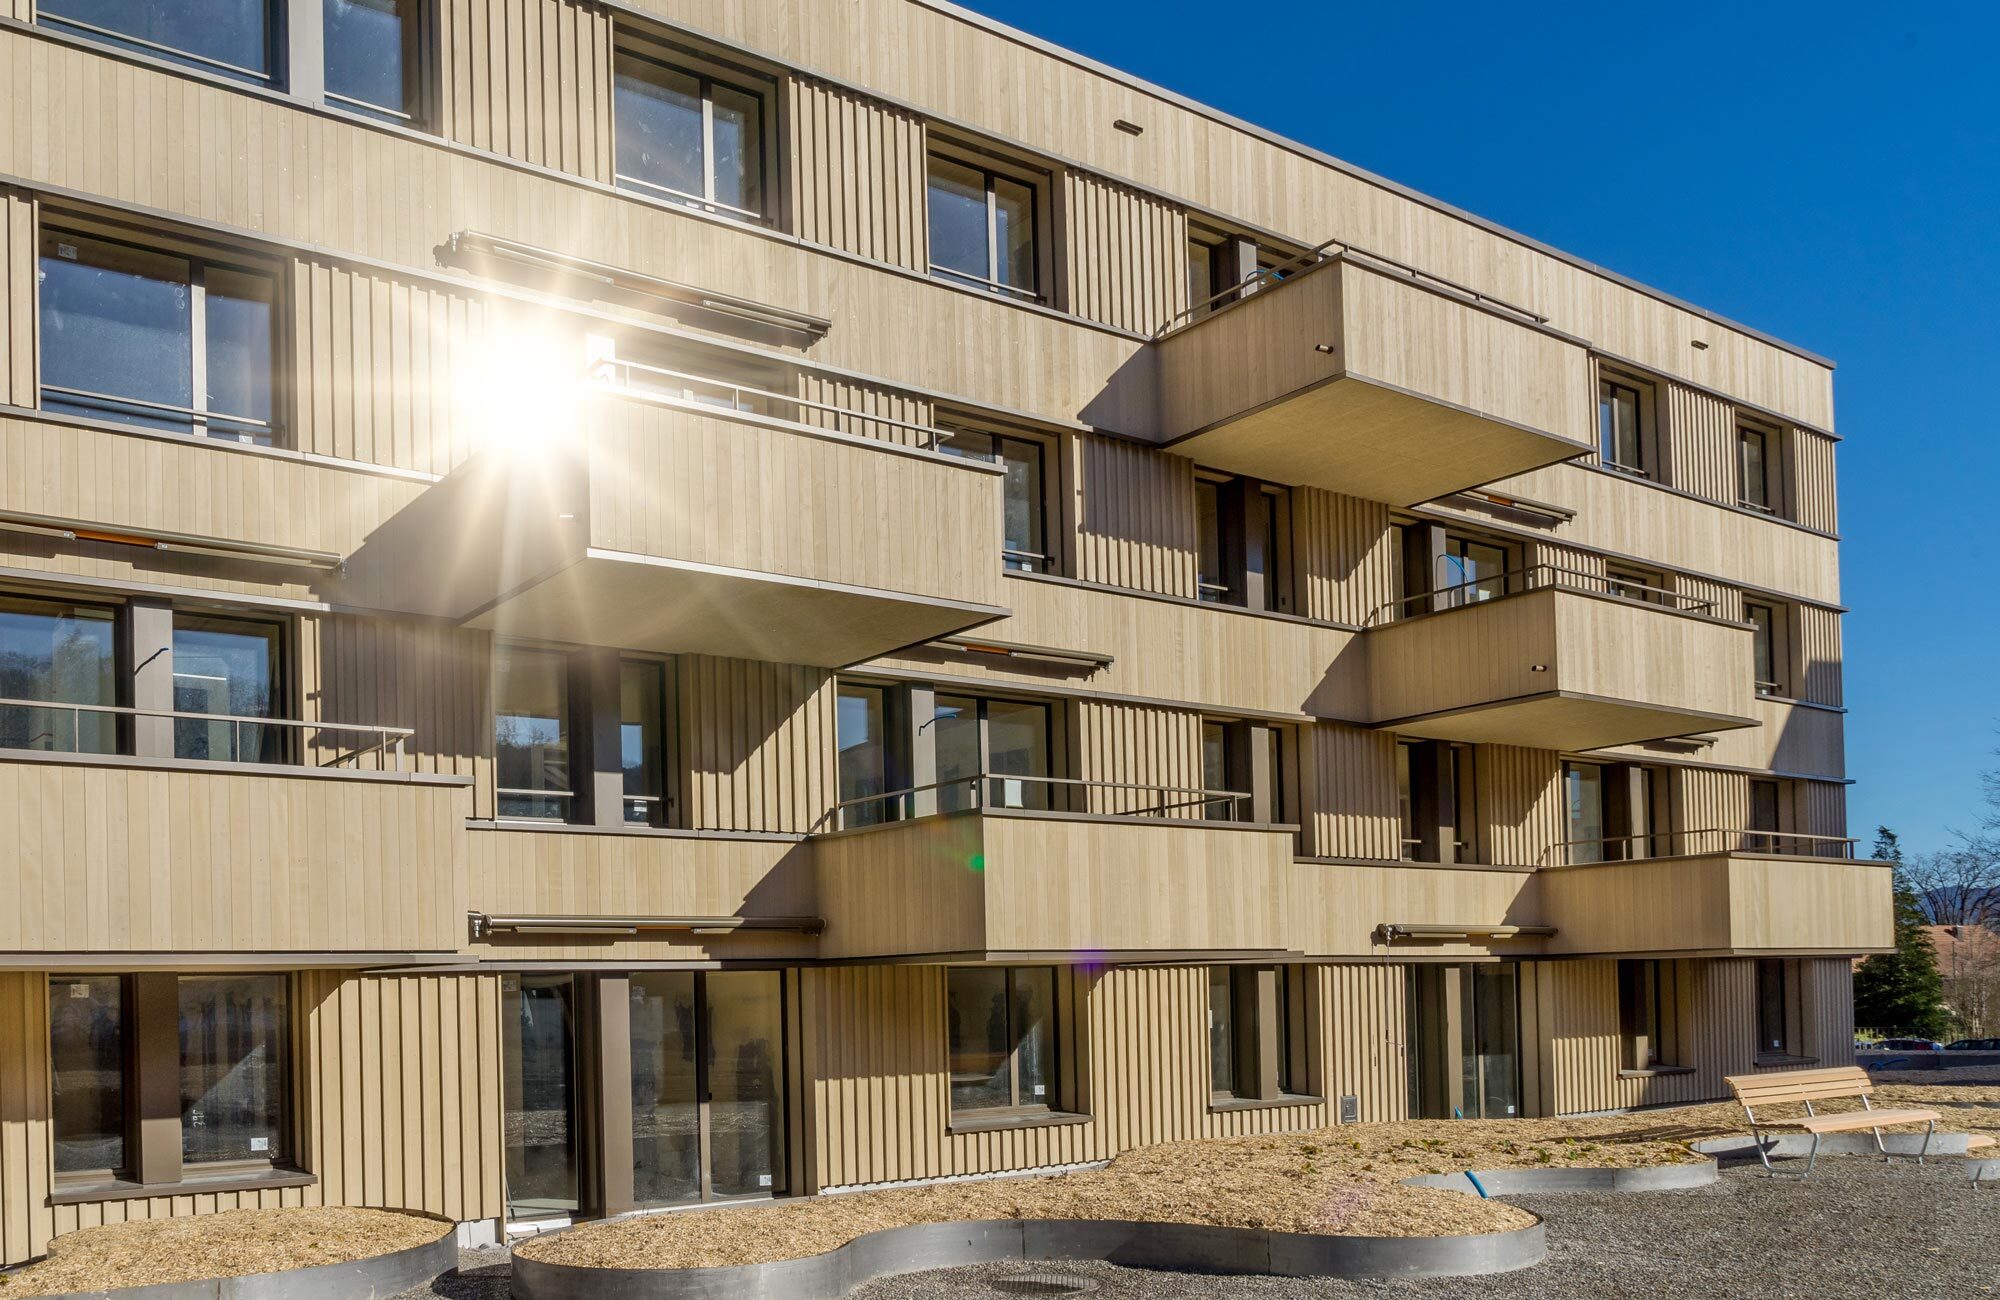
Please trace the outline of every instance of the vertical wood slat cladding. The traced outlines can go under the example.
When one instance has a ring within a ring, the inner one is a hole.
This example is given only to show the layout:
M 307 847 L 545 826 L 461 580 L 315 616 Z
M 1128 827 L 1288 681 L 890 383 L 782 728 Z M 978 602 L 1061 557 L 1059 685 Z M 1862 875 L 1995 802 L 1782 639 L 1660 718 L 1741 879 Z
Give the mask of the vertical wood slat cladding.
M 1391 733 L 1321 721 L 1301 731 L 1301 742 L 1310 748 L 1302 765 L 1302 779 L 1312 794 L 1306 798 L 1306 852 L 1312 856 L 1395 861 L 1401 854 L 1397 806 L 1395 738 Z
M 1684 831 L 1746 829 L 1749 821 L 1749 796 L 1748 777 L 1743 774 L 1691 767 L 1669 768 L 1674 807 L 1678 815 L 1677 829 Z
M 1707 393 L 1670 381 L 1663 385 L 1662 424 L 1671 459 L 1665 482 L 1709 500 L 1734 505 L 1738 498 L 1735 409 L 1731 404 Z
M 1078 777 L 1085 780 L 1175 787 L 1185 790 L 1204 788 L 1201 716 L 1193 711 L 1085 699 L 1077 703 L 1076 751 L 1079 759 Z M 1099 813 L 1131 812 L 1162 802 L 1175 802 L 1192 796 L 1157 795 L 1146 790 L 1086 789 L 1084 811 Z M 1180 817 L 1199 817 L 1201 809 L 1191 806 L 1171 814 Z
M 1323 968 L 1321 1021 L 1329 1067 L 1325 1091 L 1330 1101 L 1351 1094 L 1358 1099 L 1360 1123 L 1388 1122 L 1408 1118 L 1405 967 L 1386 964 L 1372 965 L 1331 965 Z
M 1360 626 L 1394 599 L 1397 553 L 1388 505 L 1313 488 L 1297 487 L 1291 490 L 1294 584 L 1303 617 Z
M 691 828 L 809 832 L 836 800 L 834 722 L 836 694 L 831 672 L 807 667 L 689 655 L 677 658 L 683 815 Z
M 1693 1073 L 1622 1078 L 1616 961 L 1535 962 L 1524 965 L 1523 1002 L 1532 995 L 1542 1029 L 1539 1114 L 1572 1114 L 1727 1097 L 1726 1075 L 1748 1073 L 1755 1067 L 1754 963 L 1746 959 L 1672 961 L 1676 993 L 1674 1013 L 1679 1040 L 1674 1064 L 1690 1067 Z
M 329 1204 L 416 1209 L 468 1221 L 502 1214 L 501 1089 L 497 978 L 471 975 L 372 977 L 345 972 L 305 971 L 294 978 L 293 1110 L 299 1162 L 319 1180 L 308 1187 L 157 1197 L 56 1206 L 47 1203 L 52 1177 L 49 1125 L 47 977 L 43 972 L 0 972 L 0 1223 L 0 1266 L 43 1254 L 53 1236 L 107 1223 L 193 1216 L 236 1209 Z
M 1550 848 L 1567 837 L 1559 755 L 1555 752 L 1498 745 L 1478 745 L 1475 754 L 1478 820 L 1483 839 L 1481 861 L 1512 866 L 1547 866 Z
M 1815 432 L 1792 425 L 1788 430 L 1786 468 L 1789 480 L 1784 498 L 1792 504 L 1795 521 L 1806 526 L 1829 532 L 1838 531 L 1838 519 L 1835 471 L 1835 441 Z
M 928 399 L 880 386 L 809 371 L 800 371 L 798 395 L 807 400 L 841 408 L 841 414 L 807 407 L 796 408 L 799 423 L 908 446 L 928 446 L 931 440 L 924 432 L 881 422 L 885 419 L 923 426 L 933 425 L 934 407 Z M 781 409 L 780 417 L 791 413 Z
M 1804 1039 L 1800 1050 L 1823 1067 L 1851 1066 L 1855 1063 L 1854 1048 L 1855 1025 L 1852 991 L 1853 969 L 1849 961 L 1843 958 L 1800 959 L 1798 968 L 1802 990 L 1802 1024 Z
M 35 295 L 37 256 L 33 201 L 26 195 L 0 187 L 0 402 L 26 407 L 37 405 L 36 378 L 37 345 L 36 340 Z
M 801 239 L 921 272 L 927 271 L 927 167 L 924 123 L 919 116 L 871 98 L 802 75 L 789 80 L 795 184 L 793 230 Z
M 1077 576 L 1083 580 L 1190 598 L 1196 595 L 1196 536 L 1194 466 L 1190 460 L 1097 435 L 1084 433 L 1077 438 L 1078 458 L 1076 518 Z
M 1083 318 L 1142 334 L 1151 334 L 1187 306 L 1186 256 L 1187 224 L 1185 212 L 1163 201 L 1089 173 L 1067 170 L 1062 177 L 1062 208 L 1065 305 L 1069 311 Z
M 1799 795 L 1797 807 L 1798 829 L 1801 834 L 1841 837 L 1848 835 L 1847 800 L 1847 786 L 1837 782 L 1807 780 L 1799 782 Z M 1799 852 L 1810 852 L 1811 848 L 1801 848 Z M 1856 846 L 1864 851 L 1866 846 Z
M 1536 539 L 1526 543 L 1525 565 L 1530 568 L 1545 566 L 1555 571 L 1536 577 L 1538 581 L 1574 586 L 1593 591 L 1603 590 L 1601 583 L 1593 580 L 1602 579 L 1607 575 L 1607 559 L 1600 553 L 1588 551 L 1551 540 Z
M 1800 639 L 1800 659 L 1803 666 L 1802 698 L 1814 703 L 1836 706 L 1844 704 L 1842 684 L 1843 677 L 1842 616 L 1838 611 L 1818 606 L 1798 605 L 1798 624 Z
M 1682 574 L 1671 575 L 1667 584 L 1675 593 L 1698 606 L 1703 603 L 1707 606 L 1699 611 L 1734 621 L 1743 621 L 1743 594 L 1740 589 L 1730 585 Z
M 1073 970 L 1064 981 L 1065 1044 L 1081 1075 L 1082 1103 L 1092 1119 L 1083 1124 L 978 1133 L 947 1133 L 950 1115 L 946 1068 L 945 968 L 934 966 L 812 967 L 802 972 L 813 1141 L 808 1161 L 813 1189 L 1081 1163 L 1157 1142 L 1298 1130 L 1329 1122 L 1323 1103 L 1234 1112 L 1209 1110 L 1206 970 L 1199 966 Z M 1324 976 L 1315 976 L 1326 1008 Z
M 609 12 L 586 0 L 441 0 L 439 21 L 445 70 L 438 108 L 442 133 L 456 142 L 600 182 L 612 180 L 612 24 Z
M 290 315 L 293 323 L 296 426 L 292 443 L 302 451 L 444 475 L 469 455 L 478 430 L 466 402 L 480 388 L 486 311 L 478 300 L 434 286 L 406 283 L 339 264 L 308 259 L 292 264 Z

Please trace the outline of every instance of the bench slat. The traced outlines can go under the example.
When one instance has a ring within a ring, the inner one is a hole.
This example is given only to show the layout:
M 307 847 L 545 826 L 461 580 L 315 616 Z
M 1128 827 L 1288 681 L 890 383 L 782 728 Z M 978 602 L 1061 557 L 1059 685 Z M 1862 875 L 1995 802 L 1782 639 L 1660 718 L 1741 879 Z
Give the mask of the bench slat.
M 1757 1127 L 1771 1129 L 1794 1129 L 1805 1132 L 1840 1132 L 1936 1121 L 1942 1118 L 1939 1113 L 1927 1110 L 1879 1111 L 1861 1110 L 1767 1121 L 1760 1120 Z
M 1767 1105 L 1848 1098 L 1857 1100 L 1871 1095 L 1875 1088 L 1865 1072 L 1856 1066 L 1824 1069 L 1791 1071 L 1745 1076 L 1729 1076 L 1725 1079 L 1738 1101 L 1747 1106 Z

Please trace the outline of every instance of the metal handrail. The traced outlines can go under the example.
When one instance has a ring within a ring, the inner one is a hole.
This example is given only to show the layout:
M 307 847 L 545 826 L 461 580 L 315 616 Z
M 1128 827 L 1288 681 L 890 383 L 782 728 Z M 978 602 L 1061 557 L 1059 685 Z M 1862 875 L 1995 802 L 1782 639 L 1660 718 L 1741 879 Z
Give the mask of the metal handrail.
M 191 419 L 270 431 L 273 423 L 252 417 L 232 415 L 224 412 L 186 407 L 140 398 L 123 396 L 45 383 L 41 385 L 41 392 L 109 406 L 131 407 L 144 412 L 156 412 L 187 417 Z
M 1155 341 L 1204 316 L 1225 299 L 1233 301 L 1266 282 L 1283 283 L 1298 273 L 1327 261 L 1333 261 L 1351 253 L 1381 264 L 1410 278 L 1428 281 L 1466 298 L 1507 311 L 1539 325 L 1547 324 L 1549 318 L 1531 310 L 1346 241 L 1330 239 L 1302 253 L 1270 267 L 1258 267 L 1240 281 L 1222 289 L 1171 317 L 1150 336 Z
M 1147 807 L 1100 815 L 1136 818 L 1161 815 L 1189 809 L 1205 810 L 1217 804 L 1226 804 L 1234 821 L 1236 809 L 1253 797 L 1252 792 L 1208 790 L 1204 788 L 988 772 L 984 772 L 836 802 L 814 825 L 815 832 L 831 821 L 836 829 L 847 829 L 846 811 L 855 807 L 901 801 L 901 809 L 891 806 L 883 822 L 915 818 L 916 795 L 965 787 L 971 792 L 973 810 L 993 806 L 1014 808 L 1022 805 L 996 803 L 988 798 L 990 782 L 1010 781 L 1076 789 L 1144 791 L 1156 796 L 1191 795 L 1195 798 L 1155 803 Z
M 1044 299 L 1040 292 L 1025 289 L 937 263 L 929 263 L 929 270 L 933 278 L 943 277 L 964 282 L 994 292 L 1038 303 Z
M 630 372 L 653 374 L 686 381 L 727 392 L 733 402 L 740 403 L 746 395 L 827 413 L 839 417 L 906 430 L 923 436 L 923 449 L 936 450 L 941 439 L 948 436 L 947 431 L 895 418 L 858 411 L 794 395 L 694 373 L 617 357 L 603 357 L 596 364 L 594 378 L 603 383 L 620 383 L 633 388 Z M 622 380 L 613 377 L 613 371 L 627 372 Z M 670 393 L 653 396 L 671 397 Z
M 1623 577 L 1552 563 L 1544 563 L 1481 577 L 1388 601 L 1369 614 L 1363 626 L 1371 626 L 1400 617 L 1405 606 L 1427 601 L 1441 601 L 1439 608 L 1456 608 L 1527 591 L 1554 589 L 1579 591 L 1659 604 L 1678 613 L 1713 614 L 1716 602 L 1696 599 L 1669 590 Z M 1496 595 L 1452 601 L 1453 594 L 1482 588 L 1499 583 L 1501 590 Z M 1630 595 L 1635 589 L 1662 597 L 1657 602 Z
M 0 708 L 19 708 L 69 712 L 71 720 L 71 749 L 65 752 L 82 753 L 79 724 L 84 713 L 129 717 L 157 718 L 204 723 L 227 723 L 231 725 L 232 750 L 242 762 L 242 726 L 249 725 L 329 732 L 348 732 L 377 736 L 375 743 L 335 755 L 316 766 L 333 767 L 385 750 L 393 755 L 397 771 L 402 771 L 406 756 L 403 742 L 415 734 L 414 728 L 369 724 L 352 724 L 313 720 L 221 714 L 63 701 L 0 698 Z
M 1725 852 L 1778 853 L 1775 847 L 1755 847 L 1759 844 L 1797 843 L 1811 846 L 1815 851 L 1782 856 L 1855 858 L 1856 838 L 1762 829 L 1713 827 L 1680 831 L 1665 830 L 1610 837 L 1576 839 L 1556 842 L 1543 850 L 1541 863 L 1543 867 L 1585 865 Z M 1578 860 L 1574 852 L 1579 846 L 1618 847 L 1621 853 Z M 1622 852 L 1630 846 L 1648 846 L 1644 854 Z M 1836 852 L 1819 852 L 1820 846 L 1831 846 Z M 1665 843 L 1667 851 L 1655 851 L 1653 847 Z M 1694 847 L 1702 843 L 1713 847 Z M 1732 838 L 1739 847 L 1731 847 Z
M 702 196 L 695 195 L 624 173 L 614 173 L 614 183 L 622 182 L 667 196 L 676 203 L 710 209 L 742 217 L 757 223 L 766 223 L 769 219 L 766 214 Z

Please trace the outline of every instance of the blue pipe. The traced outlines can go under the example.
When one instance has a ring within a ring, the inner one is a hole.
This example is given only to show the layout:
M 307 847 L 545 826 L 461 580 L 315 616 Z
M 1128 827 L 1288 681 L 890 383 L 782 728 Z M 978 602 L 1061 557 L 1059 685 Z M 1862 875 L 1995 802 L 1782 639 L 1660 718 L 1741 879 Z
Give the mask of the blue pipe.
M 1482 1199 L 1490 1199 L 1488 1193 L 1475 1173 L 1468 1169 L 1464 1175 L 1476 1190 Z

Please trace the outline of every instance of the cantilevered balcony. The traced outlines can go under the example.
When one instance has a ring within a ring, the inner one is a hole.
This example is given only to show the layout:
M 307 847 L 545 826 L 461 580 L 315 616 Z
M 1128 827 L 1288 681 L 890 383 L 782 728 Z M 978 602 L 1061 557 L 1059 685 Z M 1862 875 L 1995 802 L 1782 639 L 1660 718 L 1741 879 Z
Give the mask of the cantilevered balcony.
M 809 424 L 835 408 L 620 361 L 607 361 L 569 416 L 569 434 L 485 448 L 375 533 L 347 563 L 349 591 L 368 602 L 442 616 L 500 634 L 839 667 L 1003 617 L 999 469 L 900 442 Z
M 1349 249 L 1330 246 L 1297 261 L 1282 280 L 1268 277 L 1232 302 L 1172 322 L 1153 346 L 1162 435 L 1171 449 L 1207 465 L 1280 482 L 1311 485 L 1396 505 L 1414 504 L 1579 455 L 1590 450 L 1592 406 L 1586 345 L 1549 328 L 1538 315 Z
M 1892 872 L 1888 863 L 1854 858 L 1852 840 L 1764 831 L 1711 829 L 1558 846 L 1534 878 L 1540 891 L 1535 910 L 1556 929 L 1546 951 L 1553 954 L 1717 955 L 1855 953 L 1885 950 L 1893 946 Z
M 849 802 L 836 809 L 833 831 L 814 838 L 818 892 L 825 921 L 819 955 L 829 958 L 944 956 L 976 959 L 1049 956 L 1276 955 L 1284 950 L 1284 892 L 1292 858 L 1294 827 L 1212 819 L 1244 806 L 1247 796 L 1221 792 L 1012 776 L 977 776 Z
M 1407 736 L 1574 751 L 1755 725 L 1752 627 L 1717 617 L 1698 601 L 1615 585 L 1598 575 L 1540 565 L 1412 598 L 1382 610 L 1364 636 L 1372 724 Z

